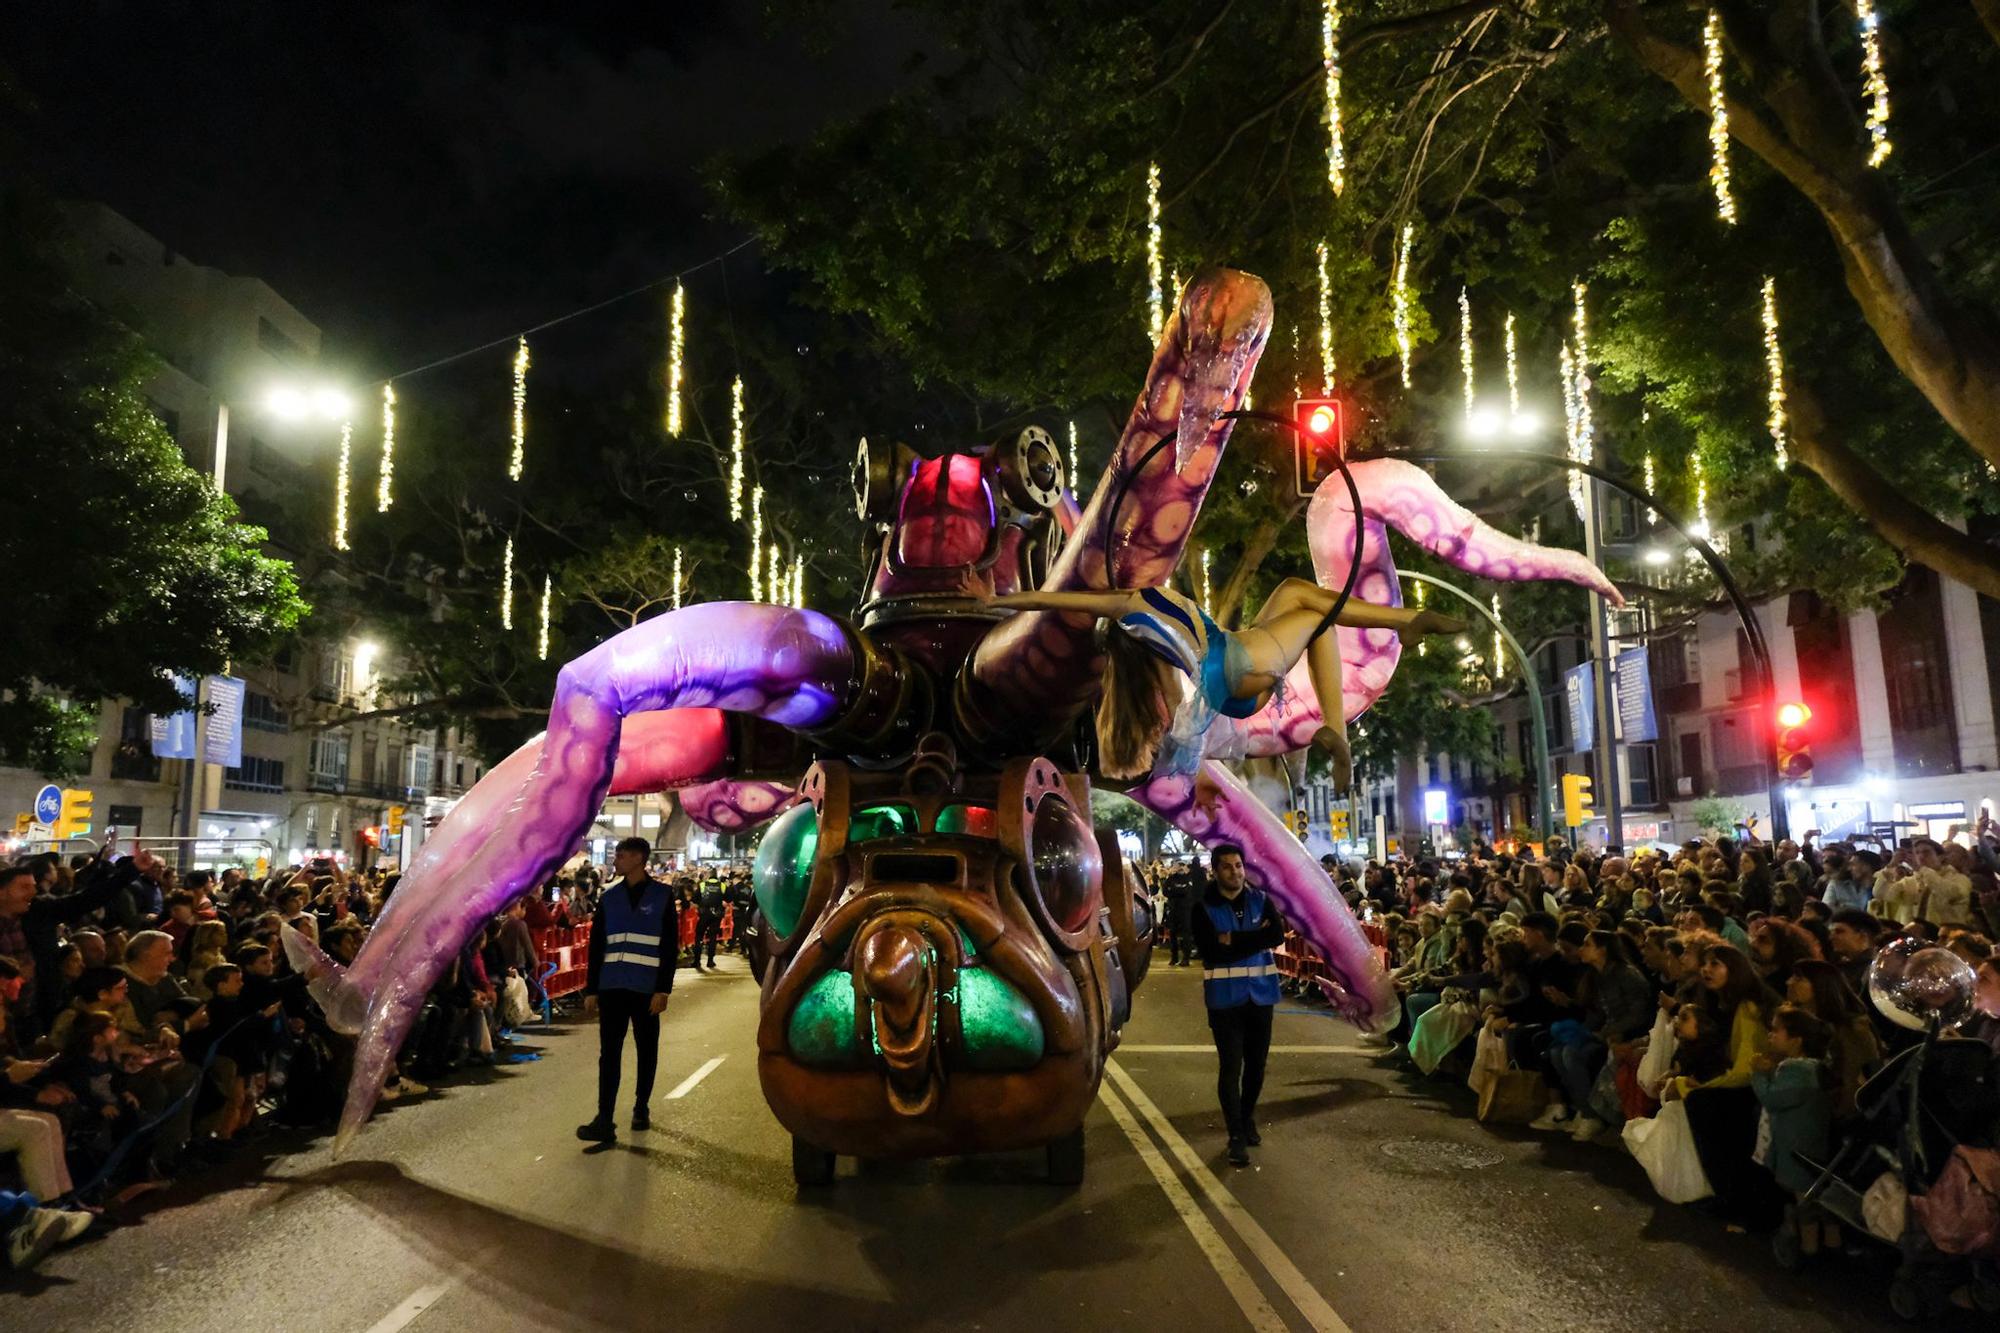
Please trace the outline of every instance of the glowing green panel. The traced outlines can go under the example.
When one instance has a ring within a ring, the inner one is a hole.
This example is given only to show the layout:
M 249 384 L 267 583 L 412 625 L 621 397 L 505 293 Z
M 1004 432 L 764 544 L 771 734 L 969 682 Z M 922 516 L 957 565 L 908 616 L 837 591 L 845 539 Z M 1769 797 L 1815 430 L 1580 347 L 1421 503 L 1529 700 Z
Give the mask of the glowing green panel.
M 1042 1024 L 1027 998 L 1013 985 L 989 969 L 969 968 L 959 971 L 958 995 L 961 1027 L 965 1042 L 966 1064 L 975 1069 L 1019 1069 L 1033 1066 L 1044 1056 L 1045 1036 Z
M 778 818 L 766 832 L 758 848 L 753 865 L 754 892 L 763 916 L 780 937 L 789 937 L 796 928 L 810 888 L 817 849 L 817 814 L 810 804 L 800 804 Z
M 793 1057 L 805 1065 L 826 1067 L 851 1067 L 861 1063 L 861 1052 L 856 1036 L 856 1004 L 851 973 L 835 970 L 822 975 L 794 1008 L 788 1027 L 787 1044 Z
M 848 843 L 853 844 L 875 839 L 907 836 L 917 831 L 917 819 L 914 809 L 908 805 L 896 803 L 868 807 L 852 813 L 849 824 Z

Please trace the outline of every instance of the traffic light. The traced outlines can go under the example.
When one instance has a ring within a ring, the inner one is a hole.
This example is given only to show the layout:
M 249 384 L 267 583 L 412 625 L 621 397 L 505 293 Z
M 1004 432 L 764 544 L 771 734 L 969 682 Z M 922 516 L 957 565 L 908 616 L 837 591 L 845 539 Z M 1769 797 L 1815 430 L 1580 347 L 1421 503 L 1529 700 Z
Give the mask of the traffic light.
M 1337 809 L 1331 811 L 1329 817 L 1329 833 L 1333 841 L 1345 841 L 1349 838 L 1350 821 L 1349 812 L 1345 809 Z
M 402 835 L 406 816 L 406 807 L 399 805 L 389 807 L 387 817 L 387 833 L 392 837 Z
M 381 844 L 381 826 L 371 826 L 360 827 L 356 832 L 357 844 L 371 848 L 379 848 Z
M 1563 774 L 1561 784 L 1566 825 L 1573 828 L 1583 825 L 1593 818 L 1595 813 L 1592 803 L 1592 778 L 1583 774 Z
M 1779 705 L 1776 711 L 1777 734 L 1776 739 L 1777 768 L 1781 780 L 1801 783 L 1811 778 L 1813 767 L 1808 729 L 1812 716 L 1811 710 L 1804 702 L 1790 701 Z
M 94 802 L 92 791 L 81 789 L 64 789 L 61 798 L 61 811 L 54 829 L 54 836 L 58 839 L 65 839 L 89 833 L 93 822 Z
M 1307 812 L 1303 809 L 1295 809 L 1283 815 L 1283 820 L 1286 826 L 1297 837 L 1302 841 L 1307 837 L 1309 825 Z
M 1334 460 L 1344 456 L 1344 406 L 1336 398 L 1299 399 L 1293 406 L 1292 419 L 1298 434 L 1295 455 L 1298 493 L 1305 498 L 1311 496 L 1321 481 L 1335 471 Z

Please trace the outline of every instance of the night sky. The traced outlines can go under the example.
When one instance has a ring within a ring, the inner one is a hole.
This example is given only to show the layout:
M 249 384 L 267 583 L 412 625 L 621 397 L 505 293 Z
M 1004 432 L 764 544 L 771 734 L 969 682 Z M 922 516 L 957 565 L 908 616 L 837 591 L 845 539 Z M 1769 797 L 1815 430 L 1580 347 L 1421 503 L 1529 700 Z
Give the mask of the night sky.
M 644 283 L 730 247 L 745 235 L 714 215 L 700 184 L 704 160 L 810 134 L 822 124 L 877 104 L 926 69 L 921 32 L 879 0 L 835 6 L 841 16 L 803 31 L 775 30 L 751 0 L 641 5 L 290 3 L 286 0 L 30 0 L 0 16 L 0 55 L 34 105 L 27 126 L 40 173 L 62 195 L 105 202 L 193 260 L 264 279 L 326 331 L 328 355 L 360 380 L 400 370 Z M 736 299 L 757 300 L 755 247 L 730 262 Z M 565 344 L 589 334 L 571 325 Z

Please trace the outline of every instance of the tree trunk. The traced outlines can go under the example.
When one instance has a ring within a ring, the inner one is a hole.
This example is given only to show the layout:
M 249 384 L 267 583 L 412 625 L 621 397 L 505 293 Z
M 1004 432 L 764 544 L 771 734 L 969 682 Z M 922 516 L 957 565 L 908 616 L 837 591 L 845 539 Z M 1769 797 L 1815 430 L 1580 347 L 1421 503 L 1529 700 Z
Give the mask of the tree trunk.
M 1741 3 L 1721 5 L 1729 44 L 1775 123 L 1746 101 L 1728 101 L 1730 133 L 1791 183 L 1820 212 L 1842 256 L 1848 286 L 1886 353 L 1954 430 L 1988 460 L 2000 463 L 2000 343 L 1948 298 L 1880 173 L 1866 165 L 1866 139 L 1851 99 L 1833 71 L 1813 21 L 1818 7 L 1803 0 L 1761 0 L 1757 8 Z M 1606 0 L 1608 24 L 1643 66 L 1676 88 L 1690 106 L 1705 112 L 1709 109 L 1706 73 L 1700 54 L 1664 39 L 1648 25 L 1631 0 Z M 1751 19 L 1751 12 L 1770 14 L 1763 24 Z M 1997 1 L 1983 0 L 1982 17 Z

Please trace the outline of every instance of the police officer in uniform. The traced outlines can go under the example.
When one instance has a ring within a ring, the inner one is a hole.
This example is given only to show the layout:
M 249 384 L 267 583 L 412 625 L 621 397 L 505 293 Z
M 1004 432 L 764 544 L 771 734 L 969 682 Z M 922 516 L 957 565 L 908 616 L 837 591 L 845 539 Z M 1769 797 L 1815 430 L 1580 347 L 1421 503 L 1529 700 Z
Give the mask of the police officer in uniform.
M 1284 941 L 1286 927 L 1263 891 L 1248 886 L 1242 849 L 1219 843 L 1211 852 L 1209 885 L 1193 915 L 1194 938 L 1203 964 L 1204 999 L 1219 1061 L 1218 1092 L 1228 1134 L 1228 1160 L 1237 1167 L 1250 1164 L 1248 1148 L 1262 1144 L 1253 1115 L 1262 1086 L 1271 1038 L 1274 1008 L 1279 998 L 1279 980 L 1273 949 Z
M 650 1128 L 649 1104 L 659 1059 L 660 1023 L 672 986 L 678 949 L 678 935 L 668 885 L 649 877 L 650 843 L 633 836 L 617 843 L 612 867 L 620 878 L 604 889 L 592 920 L 585 996 L 593 998 L 600 1024 L 600 1055 L 597 1118 L 577 1128 L 577 1137 L 590 1142 L 611 1142 L 617 1137 L 613 1118 L 619 1085 L 625 1033 L 630 1026 L 637 1050 L 637 1084 L 631 1129 L 641 1132 Z
M 707 954 L 707 967 L 715 967 L 715 952 L 719 940 L 725 901 L 723 885 L 719 879 L 711 877 L 702 882 L 696 901 L 698 914 L 693 963 L 698 970 L 702 967 L 701 956 L 705 946 Z

